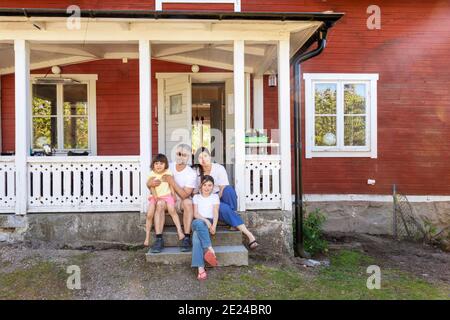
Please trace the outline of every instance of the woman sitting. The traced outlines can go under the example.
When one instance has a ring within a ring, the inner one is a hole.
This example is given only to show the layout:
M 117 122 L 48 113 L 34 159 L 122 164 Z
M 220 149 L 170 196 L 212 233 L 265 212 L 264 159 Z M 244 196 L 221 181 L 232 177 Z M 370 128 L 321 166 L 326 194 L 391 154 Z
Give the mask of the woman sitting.
M 236 212 L 237 208 L 237 195 L 233 187 L 229 183 L 228 177 L 225 167 L 217 163 L 212 163 L 211 159 L 211 155 L 208 149 L 204 147 L 200 147 L 197 151 L 195 156 L 194 167 L 196 167 L 198 177 L 198 181 L 201 181 L 204 176 L 209 175 L 215 180 L 213 192 L 219 195 L 220 200 L 219 213 L 219 220 L 241 231 L 248 239 L 248 248 L 252 250 L 257 248 L 258 244 L 253 234 L 248 230 L 239 214 Z

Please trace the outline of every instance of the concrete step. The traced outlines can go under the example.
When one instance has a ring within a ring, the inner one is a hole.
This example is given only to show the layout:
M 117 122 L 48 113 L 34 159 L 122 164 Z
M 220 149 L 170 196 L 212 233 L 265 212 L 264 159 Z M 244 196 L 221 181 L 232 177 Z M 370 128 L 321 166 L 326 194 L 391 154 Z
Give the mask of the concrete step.
M 216 235 L 211 237 L 213 245 L 218 246 L 228 246 L 241 245 L 243 241 L 242 234 L 240 231 L 232 231 L 225 227 L 219 226 L 216 231 Z M 176 230 L 175 226 L 169 226 L 164 228 L 164 243 L 166 247 L 175 247 L 179 246 L 178 236 Z M 155 241 L 156 236 L 154 230 L 153 230 L 151 234 L 152 237 L 151 244 Z
M 214 249 L 215 250 L 219 266 L 248 266 L 248 250 L 242 245 L 235 246 L 215 246 Z M 150 263 L 165 264 L 191 264 L 192 252 L 181 252 L 178 247 L 167 247 L 160 253 L 146 253 L 146 261 Z
M 169 214 L 166 213 L 165 218 L 165 226 L 173 226 L 175 225 L 172 218 Z M 181 224 L 182 226 L 183 224 L 183 216 L 182 214 L 178 214 Z M 224 222 L 218 221 L 218 226 L 227 226 Z

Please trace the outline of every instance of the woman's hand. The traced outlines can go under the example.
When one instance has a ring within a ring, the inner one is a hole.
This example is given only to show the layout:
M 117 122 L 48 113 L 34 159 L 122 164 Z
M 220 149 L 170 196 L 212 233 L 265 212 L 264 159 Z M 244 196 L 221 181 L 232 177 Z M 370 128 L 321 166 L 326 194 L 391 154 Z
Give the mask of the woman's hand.
M 209 230 L 210 228 L 211 230 L 212 225 L 210 221 L 208 219 L 204 219 L 204 221 L 206 224 Z
M 215 235 L 216 233 L 216 227 L 218 227 L 214 224 L 212 224 L 210 228 L 209 229 L 209 230 L 211 234 L 211 235 Z

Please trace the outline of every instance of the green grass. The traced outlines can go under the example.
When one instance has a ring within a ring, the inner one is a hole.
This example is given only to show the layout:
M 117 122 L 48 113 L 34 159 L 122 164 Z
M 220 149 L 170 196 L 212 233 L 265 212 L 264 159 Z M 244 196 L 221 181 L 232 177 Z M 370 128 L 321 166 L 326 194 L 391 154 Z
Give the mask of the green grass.
M 69 275 L 65 273 L 64 269 L 55 265 L 54 263 L 46 261 L 33 261 L 29 267 L 12 271 L 7 273 L 3 272 L 0 273 L 0 300 L 5 299 L 22 299 L 26 300 L 31 299 L 43 299 L 50 300 L 69 299 L 71 296 L 71 291 L 66 288 L 66 280 Z
M 209 283 L 209 292 L 207 298 L 214 299 L 329 299 L 349 300 L 347 299 L 380 299 L 384 300 L 393 299 L 450 299 L 450 286 L 444 283 L 432 284 L 410 274 L 397 270 L 381 267 L 381 290 L 369 290 L 366 286 L 367 278 L 371 275 L 366 273 L 367 266 L 375 263 L 371 257 L 356 251 L 344 251 L 330 256 L 331 267 L 322 267 L 315 275 L 308 275 L 292 268 L 282 269 L 260 265 L 248 268 L 246 274 L 226 274 L 217 281 Z

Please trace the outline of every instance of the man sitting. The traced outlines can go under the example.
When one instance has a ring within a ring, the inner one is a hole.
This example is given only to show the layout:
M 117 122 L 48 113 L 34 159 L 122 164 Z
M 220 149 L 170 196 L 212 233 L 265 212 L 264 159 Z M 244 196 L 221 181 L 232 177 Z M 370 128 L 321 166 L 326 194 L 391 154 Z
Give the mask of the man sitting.
M 191 251 L 191 239 L 190 241 L 191 226 L 193 219 L 193 205 L 191 197 L 194 189 L 197 187 L 197 179 L 195 171 L 188 165 L 189 159 L 192 155 L 191 147 L 186 144 L 179 144 L 176 150 L 176 159 L 175 163 L 171 162 L 169 168 L 174 176 L 163 176 L 162 180 L 168 183 L 174 189 L 177 196 L 176 207 L 178 213 L 183 213 L 183 226 L 185 237 L 182 241 L 181 246 L 181 252 L 187 252 Z M 154 226 L 155 226 L 156 240 L 151 249 L 151 252 L 158 253 L 162 251 L 164 247 L 163 231 L 165 220 L 165 212 L 167 207 L 164 201 L 158 202 L 156 208 Z M 157 187 L 162 181 L 156 179 L 149 179 L 148 187 Z

